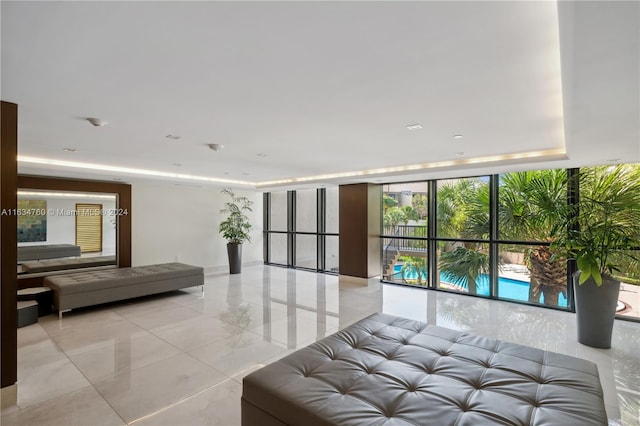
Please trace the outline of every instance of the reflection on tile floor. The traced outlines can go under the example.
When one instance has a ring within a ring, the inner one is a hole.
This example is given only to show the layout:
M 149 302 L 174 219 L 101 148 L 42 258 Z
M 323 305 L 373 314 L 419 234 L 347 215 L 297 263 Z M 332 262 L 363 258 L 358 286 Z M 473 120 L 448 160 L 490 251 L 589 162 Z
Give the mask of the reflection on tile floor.
M 204 297 L 198 288 L 74 311 L 59 320 L 56 315 L 40 318 L 38 323 L 18 330 L 18 406 L 2 411 L 2 425 L 124 425 L 240 425 L 241 378 L 258 368 L 375 312 L 383 312 L 588 359 L 598 364 L 611 425 L 640 425 L 640 324 L 616 321 L 612 350 L 593 349 L 577 343 L 574 315 L 569 313 L 385 284 L 374 279 L 367 282 L 274 267 L 245 267 L 241 275 L 207 275 Z

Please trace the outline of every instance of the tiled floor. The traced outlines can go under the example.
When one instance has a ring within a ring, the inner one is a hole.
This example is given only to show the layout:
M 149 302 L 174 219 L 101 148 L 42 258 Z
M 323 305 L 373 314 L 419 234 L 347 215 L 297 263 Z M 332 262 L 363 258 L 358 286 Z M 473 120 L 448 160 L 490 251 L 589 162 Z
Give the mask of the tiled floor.
M 485 335 L 592 360 L 598 364 L 611 425 L 640 425 L 640 324 L 616 321 L 612 350 L 600 350 L 577 344 L 575 336 L 575 319 L 573 314 L 475 298 L 382 284 L 375 279 L 366 284 L 331 276 L 273 267 L 245 267 L 241 275 L 212 275 L 207 277 L 204 296 L 196 289 L 70 312 L 60 322 L 55 314 L 41 318 L 38 323 L 18 330 L 18 406 L 3 411 L 1 425 L 87 426 L 92 425 L 239 425 L 241 385 L 243 376 L 263 365 L 342 328 L 371 313 L 379 311 Z

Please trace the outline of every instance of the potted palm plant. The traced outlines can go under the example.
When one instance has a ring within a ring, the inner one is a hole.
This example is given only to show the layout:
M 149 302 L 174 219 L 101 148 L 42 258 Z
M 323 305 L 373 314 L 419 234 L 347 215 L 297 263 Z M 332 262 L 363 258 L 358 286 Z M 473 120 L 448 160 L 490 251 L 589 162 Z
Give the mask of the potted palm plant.
M 578 271 L 574 275 L 574 289 L 577 321 L 578 341 L 589 346 L 601 348 L 610 348 L 614 321 L 620 286 L 619 273 L 625 273 L 621 269 L 632 256 L 631 250 L 640 246 L 640 232 L 638 228 L 640 221 L 640 168 L 633 165 L 620 165 L 611 167 L 596 167 L 581 169 L 578 177 L 580 184 L 579 202 L 567 207 L 564 217 L 564 229 L 559 229 L 553 246 L 557 253 L 569 259 L 575 259 Z
M 219 231 L 227 241 L 227 249 L 229 261 L 229 268 L 230 274 L 236 274 L 241 272 L 242 252 L 242 243 L 250 240 L 249 232 L 252 227 L 249 218 L 246 213 L 252 211 L 253 202 L 246 197 L 242 196 L 237 196 L 232 189 L 223 189 L 221 192 L 231 198 L 225 202 L 225 208 L 221 209 L 220 213 L 227 214 L 227 218 L 219 224 Z

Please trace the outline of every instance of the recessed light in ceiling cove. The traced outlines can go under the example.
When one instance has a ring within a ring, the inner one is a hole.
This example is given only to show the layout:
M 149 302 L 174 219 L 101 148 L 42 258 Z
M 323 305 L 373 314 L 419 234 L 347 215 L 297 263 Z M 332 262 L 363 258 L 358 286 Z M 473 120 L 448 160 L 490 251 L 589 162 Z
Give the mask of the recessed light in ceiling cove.
M 406 128 L 411 131 L 416 130 L 422 129 L 423 127 L 419 124 L 410 124 L 412 125 L 407 125 Z
M 63 151 L 66 152 L 74 153 L 77 152 L 77 149 L 73 148 L 63 148 Z
M 176 140 L 180 139 L 181 137 L 176 135 L 170 134 L 166 135 L 165 137 L 169 139 Z
M 236 180 L 222 179 L 206 176 L 202 176 L 143 169 L 102 164 L 67 161 L 48 158 L 43 158 L 24 156 L 18 155 L 18 163 L 38 164 L 61 167 L 85 169 L 104 171 L 115 173 L 123 173 L 137 175 L 152 176 L 162 178 L 199 181 L 217 183 L 222 183 L 242 185 L 255 186 L 255 182 L 242 181 Z
M 224 145 L 215 143 L 211 143 L 213 144 L 208 144 L 208 146 L 211 150 L 216 151 L 220 151 L 224 149 Z
M 461 134 L 460 134 L 453 135 L 453 138 L 456 139 L 462 139 L 463 137 L 463 135 Z

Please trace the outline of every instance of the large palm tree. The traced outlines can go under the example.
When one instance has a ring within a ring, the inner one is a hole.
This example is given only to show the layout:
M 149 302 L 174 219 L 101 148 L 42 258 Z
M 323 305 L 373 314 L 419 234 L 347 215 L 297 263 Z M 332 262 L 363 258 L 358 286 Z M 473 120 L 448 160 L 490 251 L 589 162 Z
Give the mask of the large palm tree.
M 446 183 L 439 188 L 437 196 L 438 235 L 443 237 L 488 239 L 489 225 L 489 192 L 487 183 L 475 178 L 468 178 Z M 443 246 L 438 262 L 439 270 L 453 283 L 467 289 L 470 294 L 477 294 L 477 279 L 479 275 L 489 272 L 489 256 L 486 250 L 481 250 L 479 244 L 472 242 L 462 242 Z
M 566 172 L 562 170 L 540 170 L 505 174 L 501 177 L 498 201 L 499 207 L 498 211 L 499 237 L 504 240 L 552 242 L 553 231 L 561 219 L 562 212 L 566 204 Z M 477 179 L 473 184 L 466 179 L 464 185 L 452 185 L 446 188 L 442 213 L 455 211 L 463 217 L 456 236 L 472 239 L 488 240 L 490 225 L 490 201 L 489 186 Z M 546 304 L 557 305 L 559 294 L 566 291 L 566 268 L 564 260 L 553 257 L 549 244 L 541 244 L 525 250 L 525 262 L 530 272 L 530 283 L 529 300 L 537 303 L 542 293 Z M 489 266 L 489 259 L 486 251 L 478 251 L 478 243 L 464 243 L 462 247 L 443 252 L 440 257 L 439 265 L 441 270 L 461 283 L 469 281 L 468 288 L 470 293 L 475 290 L 475 278 L 481 271 L 488 272 Z M 442 219 L 449 219 L 452 223 L 455 215 L 449 214 L 449 218 L 442 214 Z M 461 190 L 457 196 L 449 194 L 457 190 Z M 437 205 L 440 209 L 440 191 Z M 451 232 L 451 225 L 446 231 Z
M 563 211 L 566 207 L 566 188 L 567 178 L 565 170 L 557 169 L 509 173 L 501 176 L 499 202 L 499 224 L 500 238 L 510 240 L 553 242 L 553 231 L 561 221 Z M 565 259 L 554 257 L 550 245 L 542 244 L 525 250 L 525 261 L 530 273 L 530 282 L 529 301 L 538 302 L 542 293 L 545 304 L 557 306 L 560 293 L 566 293 L 567 276 Z
M 466 246 L 459 246 L 452 250 L 443 252 L 440 256 L 439 261 L 440 270 L 444 272 L 445 276 L 456 284 L 466 288 L 469 294 L 477 294 L 477 279 L 482 274 L 488 274 L 490 266 L 488 253 Z
M 467 219 L 467 214 L 464 206 L 468 205 L 475 197 L 478 189 L 481 185 L 478 179 L 468 178 L 449 181 L 442 181 L 437 192 L 437 206 L 436 213 L 437 233 L 438 237 L 446 237 L 457 238 L 461 236 Z

